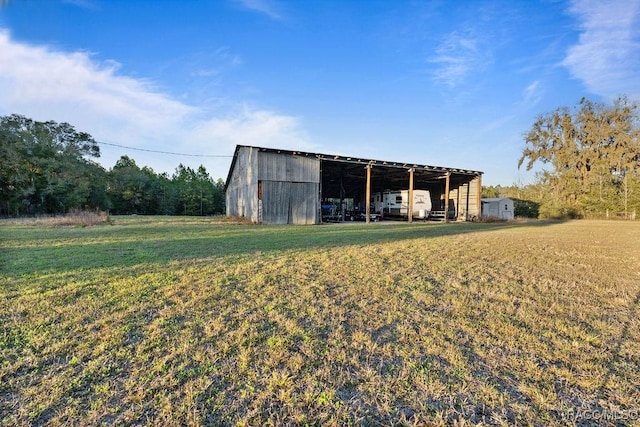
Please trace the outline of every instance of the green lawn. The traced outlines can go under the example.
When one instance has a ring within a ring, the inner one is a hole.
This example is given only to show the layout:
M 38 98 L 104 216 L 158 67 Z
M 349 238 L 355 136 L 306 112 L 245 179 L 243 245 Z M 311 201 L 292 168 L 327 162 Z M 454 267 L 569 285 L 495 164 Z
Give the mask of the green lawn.
M 427 424 L 540 425 L 637 425 L 640 421 L 640 222 L 595 221 L 438 224 L 355 224 L 312 226 L 259 226 L 196 218 L 116 217 L 112 223 L 88 227 L 56 227 L 0 221 L 0 425 L 423 425 Z

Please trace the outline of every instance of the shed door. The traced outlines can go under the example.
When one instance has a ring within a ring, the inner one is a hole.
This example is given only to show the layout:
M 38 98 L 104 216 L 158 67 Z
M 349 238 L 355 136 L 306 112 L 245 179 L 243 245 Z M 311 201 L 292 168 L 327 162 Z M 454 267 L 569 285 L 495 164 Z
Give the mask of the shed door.
M 500 203 L 501 208 L 500 211 L 500 216 L 501 218 L 506 220 L 510 220 L 514 219 L 514 213 L 513 208 L 510 204 L 503 201 L 503 202 Z
M 270 181 L 262 181 L 262 202 L 263 210 L 262 219 L 264 223 L 275 224 L 316 224 L 318 196 L 318 183 L 296 182 Z

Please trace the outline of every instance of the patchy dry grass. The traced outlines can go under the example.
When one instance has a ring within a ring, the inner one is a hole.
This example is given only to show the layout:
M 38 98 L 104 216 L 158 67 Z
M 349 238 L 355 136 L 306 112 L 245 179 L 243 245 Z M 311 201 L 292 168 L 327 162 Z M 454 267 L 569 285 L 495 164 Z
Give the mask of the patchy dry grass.
M 592 221 L 489 224 L 356 224 L 307 227 L 286 227 L 227 224 L 208 219 L 116 218 L 114 224 L 87 228 L 54 228 L 0 224 L 0 425 L 118 424 L 137 425 L 417 425 L 432 424 L 535 425 L 637 424 L 640 378 L 640 223 Z
M 71 226 L 84 227 L 107 223 L 110 221 L 107 213 L 102 211 L 84 211 L 76 210 L 67 214 L 57 215 L 43 215 L 32 217 L 13 219 L 6 219 L 0 220 L 0 225 L 26 225 L 37 226 L 60 227 L 67 227 Z

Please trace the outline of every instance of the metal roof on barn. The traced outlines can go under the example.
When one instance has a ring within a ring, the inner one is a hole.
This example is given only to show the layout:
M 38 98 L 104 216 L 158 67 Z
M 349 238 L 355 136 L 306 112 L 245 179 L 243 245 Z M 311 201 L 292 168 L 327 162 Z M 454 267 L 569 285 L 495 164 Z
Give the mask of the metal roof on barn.
M 362 177 L 362 168 L 369 166 L 383 169 L 390 172 L 387 176 L 390 184 L 397 180 L 406 182 L 406 172 L 412 168 L 418 179 L 425 181 L 442 179 L 448 173 L 453 181 L 465 182 L 483 174 L 481 171 L 457 168 L 438 166 L 415 163 L 372 159 L 353 156 L 309 152 L 297 150 L 289 150 L 241 145 L 237 145 L 233 157 L 226 183 L 227 187 L 236 162 L 239 150 L 243 147 L 252 148 L 264 152 L 311 158 L 315 158 L 323 162 L 323 173 L 330 172 L 326 169 L 335 169 L 343 178 L 356 177 Z

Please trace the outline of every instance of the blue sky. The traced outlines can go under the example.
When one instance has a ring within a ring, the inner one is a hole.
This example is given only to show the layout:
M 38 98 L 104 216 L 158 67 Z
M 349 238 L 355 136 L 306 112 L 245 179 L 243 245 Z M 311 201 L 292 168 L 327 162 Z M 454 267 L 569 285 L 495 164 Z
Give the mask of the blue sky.
M 526 184 L 535 180 L 534 173 L 516 169 L 524 145 L 523 136 L 538 115 L 563 106 L 573 106 L 583 97 L 605 103 L 622 94 L 640 101 L 640 0 L 505 1 L 297 0 L 0 0 L 0 115 L 17 113 L 39 120 L 66 121 L 102 142 L 144 149 L 213 156 L 230 156 L 237 143 L 480 170 L 486 185 Z M 123 153 L 158 172 L 173 172 L 179 162 L 195 168 L 202 163 L 214 178 L 226 178 L 231 158 L 169 155 L 102 145 L 100 161 L 108 170 Z

